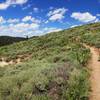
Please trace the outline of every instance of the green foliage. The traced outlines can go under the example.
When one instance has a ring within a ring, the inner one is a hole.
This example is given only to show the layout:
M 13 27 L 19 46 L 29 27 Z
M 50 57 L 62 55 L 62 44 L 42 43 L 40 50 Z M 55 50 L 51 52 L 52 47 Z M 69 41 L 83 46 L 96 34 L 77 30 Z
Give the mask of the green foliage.
M 0 36 L 0 46 L 10 45 L 11 44 L 22 41 L 27 40 L 24 38 L 15 37 L 5 36 Z
M 64 93 L 64 98 L 66 98 L 68 100 L 88 100 L 89 98 L 89 92 L 86 90 L 89 90 L 90 86 L 89 88 L 89 79 L 88 81 L 89 75 L 86 69 L 84 69 L 81 71 L 80 71 L 76 69 L 74 69 L 73 72 L 71 72 L 70 78 L 68 82 L 68 88 Z
M 83 46 L 82 47 L 83 43 L 86 43 L 90 45 L 95 45 L 93 46 L 99 47 L 100 41 L 100 23 L 96 23 L 94 24 L 90 24 L 73 28 L 70 29 L 48 34 L 43 36 L 38 37 L 29 39 L 27 41 L 23 41 L 18 43 L 15 43 L 11 45 L 0 47 L 0 57 L 5 59 L 8 62 L 12 60 L 15 61 L 19 58 L 23 61 L 23 63 L 12 65 L 7 66 L 2 68 L 0 66 L 0 99 L 3 100 L 88 100 L 89 90 L 89 85 L 88 78 L 89 76 L 88 71 L 86 67 L 88 60 L 90 56 L 90 51 Z

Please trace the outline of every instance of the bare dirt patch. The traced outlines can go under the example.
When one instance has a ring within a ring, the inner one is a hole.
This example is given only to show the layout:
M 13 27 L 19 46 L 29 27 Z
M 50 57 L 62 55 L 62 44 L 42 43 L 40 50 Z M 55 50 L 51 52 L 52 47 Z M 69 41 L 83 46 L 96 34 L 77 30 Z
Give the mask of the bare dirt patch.
M 100 100 L 100 61 L 98 61 L 99 56 L 99 52 L 98 51 L 95 47 L 85 46 L 90 49 L 92 55 L 91 59 L 89 63 L 89 65 L 91 69 L 91 75 L 90 79 L 91 83 L 91 90 L 90 99 L 88 100 Z

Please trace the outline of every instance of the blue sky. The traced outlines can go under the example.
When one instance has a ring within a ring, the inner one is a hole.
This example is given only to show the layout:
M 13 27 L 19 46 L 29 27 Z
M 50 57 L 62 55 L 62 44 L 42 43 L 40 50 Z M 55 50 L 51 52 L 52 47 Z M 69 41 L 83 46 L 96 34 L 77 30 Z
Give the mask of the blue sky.
M 58 31 L 64 29 L 65 29 L 79 25 L 95 22 L 99 22 L 100 18 L 100 0 L 0 0 L 0 35 L 20 36 L 22 37 L 27 35 L 32 36 L 37 35 L 41 35 L 54 31 Z

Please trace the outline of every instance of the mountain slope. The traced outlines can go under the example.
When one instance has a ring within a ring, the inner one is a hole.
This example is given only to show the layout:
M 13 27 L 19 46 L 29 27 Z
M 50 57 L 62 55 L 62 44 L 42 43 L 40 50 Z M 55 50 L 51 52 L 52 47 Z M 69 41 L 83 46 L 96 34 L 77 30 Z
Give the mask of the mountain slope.
M 14 52 L 14 55 L 26 53 L 31 52 L 33 50 L 34 52 L 34 48 L 41 48 L 39 47 L 45 48 L 46 46 L 48 47 L 56 45 L 61 46 L 59 45 L 64 45 L 68 42 L 71 41 L 76 41 L 77 39 L 77 42 L 84 42 L 90 45 L 93 45 L 98 46 L 100 43 L 100 23 L 96 23 L 94 24 L 90 24 L 77 27 L 66 30 L 64 30 L 60 32 L 48 34 L 44 36 L 33 38 L 32 38 L 27 41 L 22 42 L 8 46 L 4 47 L 4 48 L 3 50 L 3 47 L 1 48 L 2 50 L 0 50 L 0 53 L 2 53 L 1 55 L 12 55 Z M 7 52 L 3 52 L 6 48 Z M 10 53 L 11 50 L 11 54 Z
M 18 42 L 26 40 L 25 38 L 16 37 L 4 36 L 0 36 L 0 46 L 2 46 L 12 44 L 16 42 Z
M 34 38 L 29 39 L 29 40 L 2 47 L 0 47 L 0 54 L 1 60 L 8 62 L 13 61 L 14 63 L 10 65 L 4 67 L 0 67 L 0 99 L 3 100 L 88 100 L 89 96 L 89 82 L 88 78 L 89 78 L 88 70 L 86 66 L 90 57 L 90 50 L 83 46 L 83 42 L 84 43 L 97 46 L 98 44 L 99 46 L 100 28 L 99 30 L 100 23 L 96 23 L 94 24 L 90 24 L 65 30 L 58 32 L 52 33 L 42 36 Z M 16 64 L 18 59 L 20 59 L 20 63 Z

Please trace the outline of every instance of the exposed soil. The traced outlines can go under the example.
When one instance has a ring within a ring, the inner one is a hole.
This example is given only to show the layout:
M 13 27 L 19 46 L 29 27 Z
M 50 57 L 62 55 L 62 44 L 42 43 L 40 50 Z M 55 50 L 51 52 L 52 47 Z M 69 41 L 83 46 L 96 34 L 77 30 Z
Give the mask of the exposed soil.
M 16 59 L 16 61 L 11 60 L 11 61 L 8 62 L 4 60 L 0 61 L 0 67 L 4 67 L 10 65 L 18 64 L 22 62 L 21 61 L 20 59 Z
M 3 67 L 8 65 L 8 63 L 4 61 L 1 61 L 0 63 L 0 67 Z
M 26 54 L 22 55 L 19 55 L 15 58 L 17 59 L 13 59 L 9 60 L 6 58 L 1 57 L 3 58 L 0 58 L 0 67 L 4 67 L 8 65 L 13 65 L 18 64 L 27 60 L 31 58 L 32 56 L 32 54 Z
M 91 75 L 90 79 L 91 85 L 91 90 L 90 99 L 88 100 L 100 100 L 100 61 L 98 61 L 99 56 L 99 52 L 98 51 L 95 47 L 85 46 L 90 49 L 92 56 L 89 63 L 89 67 L 91 68 Z

